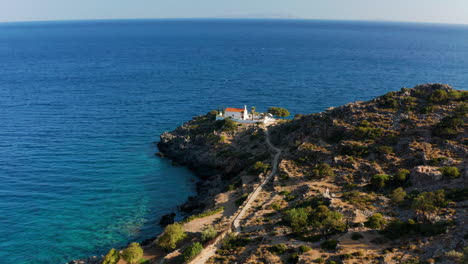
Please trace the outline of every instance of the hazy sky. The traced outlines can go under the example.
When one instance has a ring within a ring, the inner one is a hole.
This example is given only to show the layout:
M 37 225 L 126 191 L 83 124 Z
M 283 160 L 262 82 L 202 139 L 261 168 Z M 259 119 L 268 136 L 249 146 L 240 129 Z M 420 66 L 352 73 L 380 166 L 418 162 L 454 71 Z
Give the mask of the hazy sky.
M 91 19 L 146 18 L 295 18 L 318 19 L 370 20 L 414 21 L 425 22 L 468 24 L 468 0 L 0 0 L 0 21 L 60 20 Z

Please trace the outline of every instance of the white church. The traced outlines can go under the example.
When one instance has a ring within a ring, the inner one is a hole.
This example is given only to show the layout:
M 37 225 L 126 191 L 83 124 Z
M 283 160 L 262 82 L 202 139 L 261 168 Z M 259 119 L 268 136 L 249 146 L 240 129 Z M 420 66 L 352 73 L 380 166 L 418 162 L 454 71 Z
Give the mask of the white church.
M 225 108 L 224 111 L 219 111 L 218 115 L 216 116 L 216 120 L 222 120 L 226 118 L 229 118 L 236 122 L 241 123 L 253 124 L 254 123 L 262 123 L 266 124 L 275 121 L 274 116 L 268 113 L 251 113 L 247 110 L 247 106 L 245 104 L 244 108 Z

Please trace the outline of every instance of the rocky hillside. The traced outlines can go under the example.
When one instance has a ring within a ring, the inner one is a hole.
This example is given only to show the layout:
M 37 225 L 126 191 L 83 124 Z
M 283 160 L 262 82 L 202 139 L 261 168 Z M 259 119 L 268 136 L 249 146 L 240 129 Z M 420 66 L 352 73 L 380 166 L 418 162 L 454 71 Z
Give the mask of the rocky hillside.
M 239 234 L 227 236 L 207 263 L 454 263 L 467 261 L 468 231 L 467 212 L 468 200 L 467 91 L 455 90 L 444 84 L 425 84 L 411 89 L 405 88 L 365 102 L 355 102 L 317 114 L 297 116 L 292 120 L 282 120 L 267 128 L 258 125 L 243 125 L 230 121 L 215 121 L 213 113 L 197 117 L 171 132 L 164 133 L 159 144 L 161 153 L 175 162 L 192 168 L 201 178 L 198 188 L 199 196 L 192 199 L 181 208 L 187 212 L 198 213 L 210 209 L 181 223 L 188 235 L 178 242 L 167 262 L 182 263 L 194 244 L 200 242 L 207 248 L 216 234 L 229 229 L 229 221 L 254 187 L 258 185 L 271 168 L 272 152 L 265 143 L 265 129 L 269 130 L 272 143 L 282 150 L 279 172 L 264 188 L 247 215 L 241 221 L 242 230 Z M 206 239 L 207 230 L 213 231 L 210 239 Z

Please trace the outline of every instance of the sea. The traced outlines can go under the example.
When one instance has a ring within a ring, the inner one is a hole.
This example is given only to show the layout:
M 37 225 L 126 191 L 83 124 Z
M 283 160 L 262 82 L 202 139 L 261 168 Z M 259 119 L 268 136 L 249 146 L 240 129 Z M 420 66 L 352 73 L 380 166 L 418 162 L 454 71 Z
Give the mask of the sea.
M 424 83 L 447 83 L 458 89 L 468 89 L 468 25 L 455 25 L 378 22 L 299 20 L 174 19 L 170 20 L 116 20 L 0 23 L 0 262 L 4 264 L 61 264 L 79 258 L 104 254 L 112 247 L 122 247 L 133 241 L 141 242 L 161 232 L 158 222 L 161 216 L 177 210 L 177 206 L 195 194 L 196 176 L 186 168 L 173 166 L 170 161 L 154 156 L 161 132 L 174 129 L 194 116 L 224 107 L 256 106 L 259 112 L 272 106 L 285 107 L 293 114 L 313 113 L 354 101 L 367 100 L 387 92 Z

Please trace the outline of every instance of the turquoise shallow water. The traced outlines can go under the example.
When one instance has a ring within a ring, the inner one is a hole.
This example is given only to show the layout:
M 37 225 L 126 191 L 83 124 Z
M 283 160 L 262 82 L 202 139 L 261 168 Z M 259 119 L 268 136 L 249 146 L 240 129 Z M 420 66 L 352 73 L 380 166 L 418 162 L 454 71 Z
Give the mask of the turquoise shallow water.
M 245 104 L 254 105 L 260 110 L 273 106 L 284 106 L 294 113 L 310 113 L 357 100 L 366 100 L 389 91 L 426 82 L 450 83 L 459 89 L 466 89 L 468 82 L 468 30 L 466 26 L 319 21 L 196 20 L 151 20 L 147 21 L 102 21 L 0 24 L 0 259 L 7 264 L 63 263 L 71 259 L 103 253 L 113 246 L 122 246 L 131 241 L 141 241 L 159 232 L 158 219 L 194 194 L 194 176 L 184 168 L 172 167 L 168 161 L 154 157 L 155 147 L 153 143 L 163 131 L 173 129 L 191 117 L 222 106 L 241 107 Z

